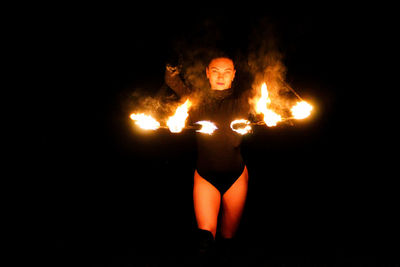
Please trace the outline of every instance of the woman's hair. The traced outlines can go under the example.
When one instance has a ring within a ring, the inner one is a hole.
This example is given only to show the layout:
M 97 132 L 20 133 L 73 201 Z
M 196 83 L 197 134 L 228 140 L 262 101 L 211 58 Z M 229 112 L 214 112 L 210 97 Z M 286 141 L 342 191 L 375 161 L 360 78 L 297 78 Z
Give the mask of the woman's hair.
M 214 51 L 210 51 L 210 53 L 208 57 L 206 63 L 207 61 L 207 67 L 208 67 L 213 59 L 220 58 L 226 58 L 231 59 L 234 65 L 235 65 L 235 63 L 234 56 L 229 53 L 225 51 L 220 50 L 216 50 Z

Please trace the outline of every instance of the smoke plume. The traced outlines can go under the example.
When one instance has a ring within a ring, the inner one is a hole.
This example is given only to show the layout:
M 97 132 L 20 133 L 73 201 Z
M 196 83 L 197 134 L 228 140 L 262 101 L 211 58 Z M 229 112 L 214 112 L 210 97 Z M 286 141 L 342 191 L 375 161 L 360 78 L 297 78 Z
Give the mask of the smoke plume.
M 271 99 L 271 104 L 270 108 L 280 114 L 287 116 L 290 107 L 296 100 L 296 96 L 290 86 L 286 81 L 286 76 L 287 70 L 284 64 L 284 55 L 281 51 L 276 27 L 274 23 L 265 19 L 260 21 L 256 28 L 255 26 L 249 36 L 249 42 L 247 58 L 247 63 L 250 73 L 253 78 L 252 89 L 255 96 L 259 97 L 261 84 L 265 82 L 267 86 L 269 98 Z

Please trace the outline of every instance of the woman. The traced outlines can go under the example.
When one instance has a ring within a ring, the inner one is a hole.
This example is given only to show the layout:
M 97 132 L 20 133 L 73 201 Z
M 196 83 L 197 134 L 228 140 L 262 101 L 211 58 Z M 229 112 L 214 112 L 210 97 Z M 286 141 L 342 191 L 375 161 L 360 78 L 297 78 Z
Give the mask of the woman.
M 200 251 L 206 253 L 213 245 L 217 232 L 217 220 L 219 212 L 222 206 L 221 221 L 221 242 L 226 243 L 233 238 L 238 228 L 245 204 L 248 187 L 248 172 L 240 151 L 241 135 L 231 129 L 230 124 L 235 119 L 247 119 L 249 115 L 248 92 L 241 93 L 231 87 L 236 71 L 232 59 L 225 56 L 219 56 L 211 59 L 205 71 L 209 84 L 209 88 L 204 88 L 199 91 L 192 90 L 179 78 L 179 70 L 167 64 L 165 78 L 166 84 L 181 97 L 188 98 L 195 97 L 197 101 L 190 111 L 189 116 L 190 123 L 207 120 L 214 123 L 217 128 L 212 135 L 197 132 L 196 137 L 198 150 L 196 168 L 194 175 L 193 198 L 195 215 L 201 238 Z

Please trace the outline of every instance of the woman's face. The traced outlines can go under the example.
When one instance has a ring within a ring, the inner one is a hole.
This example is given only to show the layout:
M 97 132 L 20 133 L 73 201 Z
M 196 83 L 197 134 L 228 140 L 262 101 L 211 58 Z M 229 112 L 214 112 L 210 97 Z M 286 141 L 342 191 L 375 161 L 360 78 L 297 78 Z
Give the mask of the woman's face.
M 231 88 L 231 84 L 235 76 L 235 71 L 233 63 L 231 59 L 227 58 L 216 58 L 211 61 L 209 65 L 206 69 L 206 74 L 208 79 L 210 83 L 211 89 L 216 90 L 223 90 Z

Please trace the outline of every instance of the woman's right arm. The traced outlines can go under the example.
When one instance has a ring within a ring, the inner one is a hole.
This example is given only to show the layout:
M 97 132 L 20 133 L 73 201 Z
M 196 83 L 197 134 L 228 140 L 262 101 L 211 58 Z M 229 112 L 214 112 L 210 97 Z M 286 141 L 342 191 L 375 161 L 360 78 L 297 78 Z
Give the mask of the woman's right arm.
M 165 77 L 165 81 L 168 86 L 176 93 L 181 97 L 190 93 L 190 89 L 186 86 L 180 77 L 178 67 L 174 67 L 170 65 L 166 65 Z

